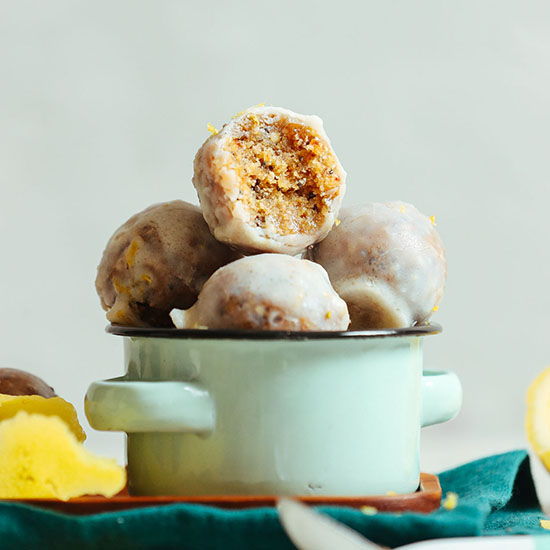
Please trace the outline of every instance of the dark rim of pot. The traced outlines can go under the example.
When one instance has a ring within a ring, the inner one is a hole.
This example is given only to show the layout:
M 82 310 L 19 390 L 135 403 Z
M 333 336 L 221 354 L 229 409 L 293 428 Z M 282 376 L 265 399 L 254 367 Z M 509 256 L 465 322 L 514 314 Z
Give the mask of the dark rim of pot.
M 135 327 L 112 324 L 106 327 L 106 332 L 116 335 L 137 338 L 149 337 L 154 338 L 187 339 L 221 339 L 244 340 L 315 340 L 346 339 L 363 339 L 389 337 L 425 336 L 442 332 L 442 327 L 438 324 L 423 324 L 404 328 L 357 331 L 263 331 L 249 330 L 201 329 L 153 328 Z

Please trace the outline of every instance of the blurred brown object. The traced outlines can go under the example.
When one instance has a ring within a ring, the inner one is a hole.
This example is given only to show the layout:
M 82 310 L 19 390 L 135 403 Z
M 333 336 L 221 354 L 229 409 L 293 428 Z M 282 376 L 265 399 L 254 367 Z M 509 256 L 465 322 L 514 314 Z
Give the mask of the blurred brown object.
M 40 378 L 32 374 L 22 370 L 9 368 L 0 368 L 0 393 L 10 395 L 39 395 L 46 398 L 55 397 L 56 395 L 55 390 Z

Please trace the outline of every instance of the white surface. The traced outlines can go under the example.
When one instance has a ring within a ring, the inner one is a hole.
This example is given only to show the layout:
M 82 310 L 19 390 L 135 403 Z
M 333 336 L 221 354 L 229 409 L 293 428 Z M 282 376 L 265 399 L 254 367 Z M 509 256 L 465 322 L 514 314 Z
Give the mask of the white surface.
M 544 539 L 537 544 L 534 537 L 529 536 L 500 536 L 496 537 L 488 537 L 445 539 L 438 539 L 426 541 L 400 547 L 403 550 L 537 550 L 546 547 L 547 541 Z
M 484 0 L 399 2 L 353 1 L 203 2 L 125 0 L 88 2 L 66 0 L 4 0 L 0 18 L 0 244 L 1 248 L 0 293 L 2 299 L 0 363 L 37 372 L 82 410 L 83 395 L 90 381 L 122 373 L 121 340 L 103 333 L 105 319 L 93 286 L 96 266 L 109 235 L 133 213 L 154 202 L 179 198 L 196 201 L 191 181 L 193 155 L 207 135 L 206 122 L 218 127 L 234 113 L 261 101 L 320 116 L 349 177 L 345 203 L 399 199 L 412 203 L 429 216 L 434 214 L 448 253 L 449 273 L 446 295 L 436 318 L 446 332 L 425 342 L 428 366 L 456 370 L 464 385 L 464 410 L 453 423 L 425 430 L 423 438 L 423 469 L 434 471 L 488 453 L 523 446 L 524 393 L 530 380 L 549 362 L 550 264 L 548 238 L 550 111 L 550 4 L 536 1 Z M 122 458 L 122 435 L 88 432 L 90 448 Z

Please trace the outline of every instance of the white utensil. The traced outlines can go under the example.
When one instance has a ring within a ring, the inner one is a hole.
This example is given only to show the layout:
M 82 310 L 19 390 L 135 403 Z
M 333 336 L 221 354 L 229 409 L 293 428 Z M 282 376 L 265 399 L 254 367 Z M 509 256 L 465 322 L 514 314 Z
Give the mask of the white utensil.
M 348 527 L 334 520 L 328 516 L 320 514 L 309 507 L 291 499 L 283 498 L 278 501 L 278 511 L 281 522 L 289 537 L 299 550 L 380 550 L 382 547 L 366 539 Z M 545 550 L 550 550 L 550 536 L 498 536 L 496 537 L 474 537 L 437 539 L 415 543 L 400 547 L 401 550 Z
M 321 515 L 310 508 L 294 500 L 282 497 L 278 502 L 277 506 L 280 520 L 289 537 L 299 550 L 378 550 L 382 547 L 367 540 L 355 531 L 325 515 Z

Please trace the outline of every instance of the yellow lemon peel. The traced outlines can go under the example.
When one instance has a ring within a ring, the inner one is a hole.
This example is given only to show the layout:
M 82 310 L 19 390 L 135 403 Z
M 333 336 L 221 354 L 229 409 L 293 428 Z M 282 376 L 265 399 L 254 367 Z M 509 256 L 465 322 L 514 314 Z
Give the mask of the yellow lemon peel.
M 209 132 L 213 135 L 215 135 L 219 133 L 219 132 L 210 122 L 208 123 L 207 124 L 207 128 Z
M 525 428 L 527 437 L 535 452 L 547 470 L 550 471 L 550 367 L 546 367 L 536 378 L 530 386 L 527 392 L 527 410 L 525 422 Z
M 13 395 L 0 394 L 0 422 L 15 416 L 21 411 L 25 411 L 29 414 L 40 414 L 46 416 L 55 416 L 64 421 L 75 436 L 78 441 L 82 442 L 86 439 L 86 435 L 78 420 L 77 414 L 73 405 L 62 398 L 58 396 L 47 398 L 37 395 L 11 396 Z

